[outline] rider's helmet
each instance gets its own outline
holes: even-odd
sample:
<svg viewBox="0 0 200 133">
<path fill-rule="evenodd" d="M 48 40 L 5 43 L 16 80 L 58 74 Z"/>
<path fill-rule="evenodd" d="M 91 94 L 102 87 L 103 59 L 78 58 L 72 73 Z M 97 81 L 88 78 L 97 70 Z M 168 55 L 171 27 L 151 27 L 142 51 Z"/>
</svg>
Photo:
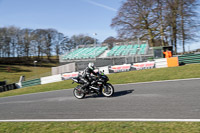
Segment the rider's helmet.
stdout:
<svg viewBox="0 0 200 133">
<path fill-rule="evenodd" d="M 94 68 L 94 63 L 89 63 L 88 65 L 89 69 L 94 70 L 95 66 Z"/>
</svg>

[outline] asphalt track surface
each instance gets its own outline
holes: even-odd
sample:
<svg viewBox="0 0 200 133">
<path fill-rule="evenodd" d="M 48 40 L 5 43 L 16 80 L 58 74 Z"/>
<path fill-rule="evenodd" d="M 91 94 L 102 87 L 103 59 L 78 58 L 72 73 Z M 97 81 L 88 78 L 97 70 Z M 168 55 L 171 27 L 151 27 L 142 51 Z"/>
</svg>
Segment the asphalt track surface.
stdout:
<svg viewBox="0 0 200 133">
<path fill-rule="evenodd" d="M 113 97 L 108 98 L 101 96 L 96 97 L 88 96 L 84 99 L 79 100 L 74 97 L 71 89 L 39 93 L 33 94 L 29 94 L 18 96 L 13 96 L 4 98 L 0 98 L 0 120 L 6 120 L 29 119 L 97 119 L 156 119 L 200 119 L 200 79 L 185 79 L 187 80 L 166 81 L 141 83 L 121 85 L 114 85 L 115 89 L 115 93 Z"/>
</svg>

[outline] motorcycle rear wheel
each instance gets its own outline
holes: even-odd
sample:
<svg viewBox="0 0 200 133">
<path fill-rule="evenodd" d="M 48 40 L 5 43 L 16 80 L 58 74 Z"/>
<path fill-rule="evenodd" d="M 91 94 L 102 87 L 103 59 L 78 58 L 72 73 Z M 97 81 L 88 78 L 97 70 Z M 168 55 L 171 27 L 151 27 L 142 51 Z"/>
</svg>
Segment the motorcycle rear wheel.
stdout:
<svg viewBox="0 0 200 133">
<path fill-rule="evenodd" d="M 81 86 L 80 85 L 78 86 L 75 88 L 74 88 L 73 92 L 74 96 L 78 99 L 83 99 L 85 96 L 85 94 Z"/>
</svg>

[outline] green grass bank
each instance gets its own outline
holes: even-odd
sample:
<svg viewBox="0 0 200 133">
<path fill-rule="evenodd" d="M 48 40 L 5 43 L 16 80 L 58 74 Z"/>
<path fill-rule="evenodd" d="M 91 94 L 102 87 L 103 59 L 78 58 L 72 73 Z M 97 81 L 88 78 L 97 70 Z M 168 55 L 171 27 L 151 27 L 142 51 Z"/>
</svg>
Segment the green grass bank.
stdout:
<svg viewBox="0 0 200 133">
<path fill-rule="evenodd" d="M 3 133 L 199 133 L 200 131 L 200 122 L 8 122 L 4 122 L 0 123 L 0 132 Z"/>
</svg>

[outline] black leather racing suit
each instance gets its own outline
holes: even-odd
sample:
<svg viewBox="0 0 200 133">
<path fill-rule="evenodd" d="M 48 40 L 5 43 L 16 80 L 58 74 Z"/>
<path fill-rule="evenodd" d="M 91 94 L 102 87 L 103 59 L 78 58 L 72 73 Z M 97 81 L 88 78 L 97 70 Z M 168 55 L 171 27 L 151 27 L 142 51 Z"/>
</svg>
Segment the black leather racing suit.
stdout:
<svg viewBox="0 0 200 133">
<path fill-rule="evenodd" d="M 81 79 L 83 81 L 84 81 L 83 89 L 87 88 L 90 84 L 92 81 L 91 72 L 93 75 L 97 75 L 97 73 L 95 73 L 92 69 L 91 70 L 88 66 L 83 72 Z"/>
</svg>

